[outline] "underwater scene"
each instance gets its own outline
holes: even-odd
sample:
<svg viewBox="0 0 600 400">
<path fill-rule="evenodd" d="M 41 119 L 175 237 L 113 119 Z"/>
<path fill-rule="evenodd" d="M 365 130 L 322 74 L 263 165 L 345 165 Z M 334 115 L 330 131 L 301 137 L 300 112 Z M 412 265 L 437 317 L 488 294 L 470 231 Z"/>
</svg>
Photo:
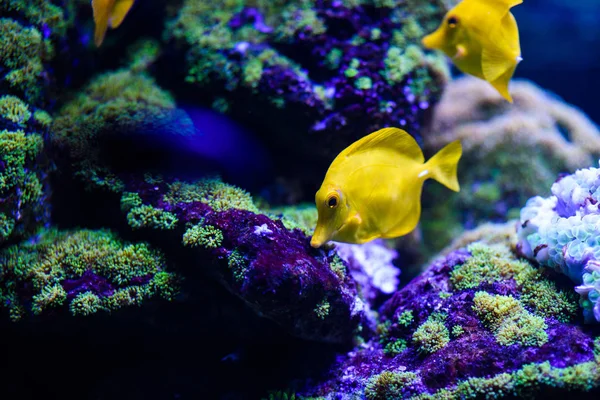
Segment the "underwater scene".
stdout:
<svg viewBox="0 0 600 400">
<path fill-rule="evenodd" d="M 3 341 L 0 399 L 192 400 L 595 399 L 600 399 L 600 127 L 600 0 L 0 0 L 0 330 Z"/>
</svg>

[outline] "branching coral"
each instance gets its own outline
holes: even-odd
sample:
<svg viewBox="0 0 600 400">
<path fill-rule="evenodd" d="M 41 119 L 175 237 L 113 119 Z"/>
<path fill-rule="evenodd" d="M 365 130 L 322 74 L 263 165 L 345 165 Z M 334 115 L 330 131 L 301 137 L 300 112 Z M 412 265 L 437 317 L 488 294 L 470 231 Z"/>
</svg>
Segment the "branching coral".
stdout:
<svg viewBox="0 0 600 400">
<path fill-rule="evenodd" d="M 130 305 L 138 305 L 148 298 L 158 296 L 170 300 L 177 294 L 179 277 L 165 270 L 165 262 L 162 255 L 144 243 L 130 244 L 120 241 L 115 234 L 105 231 L 88 231 L 60 232 L 50 229 L 32 240 L 0 251 L 0 296 L 2 307 L 8 310 L 12 319 L 17 320 L 28 315 L 46 314 L 52 310 L 67 307 L 73 315 L 88 315 L 101 311 L 111 311 Z"/>
</svg>

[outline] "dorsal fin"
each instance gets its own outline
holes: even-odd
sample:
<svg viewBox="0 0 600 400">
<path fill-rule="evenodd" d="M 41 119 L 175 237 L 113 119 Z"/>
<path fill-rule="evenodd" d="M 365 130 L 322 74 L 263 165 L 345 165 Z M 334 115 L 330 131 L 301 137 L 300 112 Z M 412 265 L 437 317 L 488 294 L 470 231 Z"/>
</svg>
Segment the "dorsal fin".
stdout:
<svg viewBox="0 0 600 400">
<path fill-rule="evenodd" d="M 507 7 L 509 9 L 515 6 L 523 3 L 523 0 L 487 0 L 489 1 L 500 4 Z"/>
<path fill-rule="evenodd" d="M 392 149 L 415 161 L 423 163 L 424 159 L 423 153 L 415 139 L 405 131 L 398 128 L 383 128 L 368 135 L 359 140 L 344 150 L 339 156 L 349 156 L 364 151 L 377 148 L 385 148 Z"/>
</svg>

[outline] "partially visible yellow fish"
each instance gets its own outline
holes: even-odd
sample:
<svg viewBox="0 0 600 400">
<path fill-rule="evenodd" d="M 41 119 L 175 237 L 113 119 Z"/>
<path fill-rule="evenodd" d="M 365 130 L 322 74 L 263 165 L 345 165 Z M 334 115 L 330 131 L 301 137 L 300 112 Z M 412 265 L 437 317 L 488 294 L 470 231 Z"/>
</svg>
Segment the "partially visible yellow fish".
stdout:
<svg viewBox="0 0 600 400">
<path fill-rule="evenodd" d="M 107 30 L 109 26 L 113 29 L 117 28 L 122 22 L 133 5 L 135 0 L 92 0 L 93 13 L 95 24 L 95 30 L 94 41 L 96 46 L 99 47 L 103 41 Z"/>
<path fill-rule="evenodd" d="M 513 75 L 518 63 L 522 60 L 519 39 L 519 33 L 516 21 L 509 9 L 523 2 L 520 0 L 463 0 L 446 14 L 443 21 L 437 30 L 423 38 L 422 43 L 427 48 L 441 50 L 452 59 L 455 65 L 463 72 L 488 81 L 505 99 L 512 103 L 512 98 L 508 90 L 508 84 Z"/>
<path fill-rule="evenodd" d="M 405 131 L 397 128 L 384 128 L 360 139 L 341 152 L 334 160 L 328 170 L 322 184 L 315 197 L 318 214 L 318 222 L 310 245 L 317 248 L 330 240 L 351 243 L 364 243 L 377 238 L 393 238 L 408 234 L 416 227 L 420 218 L 421 208 L 420 198 L 423 184 L 426 179 L 433 178 L 455 192 L 460 190 L 457 178 L 457 165 L 462 153 L 461 141 L 452 142 L 442 149 L 426 163 L 422 152 L 415 139 Z"/>
</svg>

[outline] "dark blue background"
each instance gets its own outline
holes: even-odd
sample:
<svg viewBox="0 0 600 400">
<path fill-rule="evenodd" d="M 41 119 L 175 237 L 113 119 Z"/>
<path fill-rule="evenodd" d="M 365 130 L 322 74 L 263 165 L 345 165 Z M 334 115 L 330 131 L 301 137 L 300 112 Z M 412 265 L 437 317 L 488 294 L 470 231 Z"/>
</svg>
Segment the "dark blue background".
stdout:
<svg viewBox="0 0 600 400">
<path fill-rule="evenodd" d="M 566 101 L 582 109 L 596 124 L 600 124 L 600 110 L 597 99 L 600 94 L 600 0 L 525 0 L 522 4 L 514 7 L 512 11 L 519 25 L 522 54 L 524 60 L 518 67 L 514 77 L 530 79 L 542 87 L 555 93 Z"/>
</svg>

